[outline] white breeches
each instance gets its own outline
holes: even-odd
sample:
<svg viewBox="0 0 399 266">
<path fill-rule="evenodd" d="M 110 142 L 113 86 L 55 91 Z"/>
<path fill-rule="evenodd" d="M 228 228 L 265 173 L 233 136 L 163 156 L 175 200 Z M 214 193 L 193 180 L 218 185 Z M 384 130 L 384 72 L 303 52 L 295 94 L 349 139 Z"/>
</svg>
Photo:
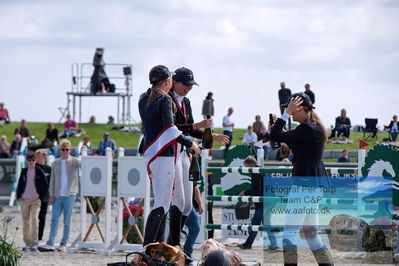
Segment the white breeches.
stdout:
<svg viewBox="0 0 399 266">
<path fill-rule="evenodd" d="M 175 172 L 174 157 L 165 157 L 159 156 L 150 164 L 150 168 L 152 177 L 152 183 L 154 198 L 154 203 L 153 210 L 159 207 L 163 207 L 165 214 L 169 209 L 172 197 L 173 183 Z"/>
<path fill-rule="evenodd" d="M 185 150 L 180 153 L 181 145 L 179 144 L 177 148 L 178 152 L 176 160 L 175 171 L 175 183 L 173 192 L 172 197 L 172 205 L 177 206 L 184 216 L 188 216 L 190 213 L 193 206 L 192 204 L 193 190 L 193 183 L 189 179 L 190 158 Z"/>
</svg>

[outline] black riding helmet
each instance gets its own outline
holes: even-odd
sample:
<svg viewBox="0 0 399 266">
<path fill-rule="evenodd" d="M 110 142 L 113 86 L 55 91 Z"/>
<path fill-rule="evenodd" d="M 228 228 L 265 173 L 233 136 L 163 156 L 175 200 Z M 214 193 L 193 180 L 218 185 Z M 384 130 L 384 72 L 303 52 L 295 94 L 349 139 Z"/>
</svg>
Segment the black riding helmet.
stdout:
<svg viewBox="0 0 399 266">
<path fill-rule="evenodd" d="M 168 70 L 170 69 L 163 65 L 157 65 L 152 68 L 149 73 L 149 79 L 151 84 L 154 84 L 158 82 L 166 79 L 172 76 L 174 74 Z"/>
<path fill-rule="evenodd" d="M 315 109 L 311 100 L 309 96 L 303 92 L 298 92 L 300 93 L 295 93 L 290 96 L 288 100 L 288 102 L 289 102 L 296 97 L 300 97 L 302 101 L 303 101 L 301 105 L 308 108 L 309 110 L 314 109 Z"/>
</svg>

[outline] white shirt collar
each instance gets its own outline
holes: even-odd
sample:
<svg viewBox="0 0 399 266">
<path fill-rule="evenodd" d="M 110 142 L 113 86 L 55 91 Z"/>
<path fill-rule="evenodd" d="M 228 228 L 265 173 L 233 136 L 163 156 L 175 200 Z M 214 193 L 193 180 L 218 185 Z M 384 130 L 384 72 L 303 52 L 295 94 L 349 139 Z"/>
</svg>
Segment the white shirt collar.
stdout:
<svg viewBox="0 0 399 266">
<path fill-rule="evenodd" d="M 175 96 L 180 106 L 182 106 L 182 102 L 184 98 L 184 96 L 182 96 L 178 95 L 174 90 L 173 93 Z"/>
</svg>

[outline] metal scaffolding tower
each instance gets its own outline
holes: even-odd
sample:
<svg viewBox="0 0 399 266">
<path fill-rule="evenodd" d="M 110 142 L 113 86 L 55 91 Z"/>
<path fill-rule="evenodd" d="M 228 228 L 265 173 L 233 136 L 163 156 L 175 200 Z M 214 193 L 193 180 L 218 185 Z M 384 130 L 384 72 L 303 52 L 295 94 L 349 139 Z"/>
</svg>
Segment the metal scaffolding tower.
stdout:
<svg viewBox="0 0 399 266">
<path fill-rule="evenodd" d="M 130 67 L 130 73 L 132 73 L 132 64 L 116 63 L 106 64 L 107 72 L 112 73 L 108 77 L 111 82 L 116 84 L 115 92 L 98 92 L 95 94 L 90 91 L 90 84 L 91 74 L 93 71 L 93 67 L 92 63 L 73 63 L 71 66 L 71 91 L 67 91 L 67 106 L 64 108 L 59 108 L 61 114 L 60 123 L 68 113 L 72 115 L 73 119 L 77 120 L 76 112 L 78 107 L 78 122 L 82 123 L 82 97 L 117 97 L 117 113 L 116 120 L 117 124 L 129 124 L 134 122 L 131 113 L 131 99 L 133 95 L 132 82 L 132 74 L 125 74 L 125 69 Z"/>
</svg>

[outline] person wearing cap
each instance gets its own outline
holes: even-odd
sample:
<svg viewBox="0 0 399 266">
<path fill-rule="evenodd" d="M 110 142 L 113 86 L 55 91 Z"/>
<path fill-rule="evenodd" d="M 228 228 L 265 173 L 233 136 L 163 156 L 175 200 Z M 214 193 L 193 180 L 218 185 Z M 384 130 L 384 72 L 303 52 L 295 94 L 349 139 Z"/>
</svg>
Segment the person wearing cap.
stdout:
<svg viewBox="0 0 399 266">
<path fill-rule="evenodd" d="M 103 135 L 103 140 L 99 142 L 97 153 L 102 156 L 105 156 L 107 147 L 110 147 L 112 150 L 113 157 L 115 156 L 117 149 L 115 141 L 109 138 L 109 134 L 108 132 L 104 132 Z"/>
<path fill-rule="evenodd" d="M 177 157 L 175 169 L 175 184 L 169 218 L 169 230 L 170 234 L 168 240 L 168 244 L 175 246 L 180 244 L 180 234 L 181 230 L 184 225 L 187 218 L 191 211 L 192 207 L 193 186 L 189 179 L 190 154 L 187 148 L 180 144 L 177 144 Z M 186 97 L 194 85 L 199 85 L 195 82 L 193 73 L 189 68 L 181 67 L 176 70 L 172 78 L 173 84 L 169 94 L 174 104 L 177 108 L 175 115 L 175 123 L 178 129 L 182 131 L 184 135 L 193 137 L 198 139 L 202 139 L 203 135 L 201 128 L 211 128 L 212 119 L 206 119 L 194 124 L 190 100 Z M 219 134 L 213 134 L 214 141 L 226 143 L 229 137 Z"/>
<path fill-rule="evenodd" d="M 330 180 L 327 176 L 322 159 L 325 143 L 327 139 L 326 131 L 319 117 L 313 110 L 313 104 L 308 95 L 302 92 L 294 94 L 290 97 L 289 103 L 287 109 L 275 123 L 271 130 L 270 139 L 273 141 L 285 143 L 289 145 L 293 152 L 293 168 L 292 172 L 293 180 L 293 184 L 290 188 L 288 195 L 286 195 L 288 199 L 286 209 L 309 208 L 318 209 L 320 203 L 316 202 L 305 202 L 305 197 L 323 197 L 323 193 L 320 187 L 330 187 Z M 301 214 L 287 214 L 285 217 L 285 224 L 283 240 L 283 255 L 285 264 L 298 264 L 297 249 L 299 233 L 301 231 L 311 250 L 318 264 L 329 265 L 333 265 L 332 259 L 328 250 L 325 246 L 318 233 L 317 228 L 319 222 L 319 218 L 318 214 L 307 214 L 307 212 L 301 212 Z M 287 121 L 291 115 L 293 120 L 301 124 L 293 130 L 282 132 Z M 313 188 L 312 193 L 307 190 L 304 193 L 303 187 Z M 291 200 L 300 198 L 301 202 L 295 201 Z"/>
<path fill-rule="evenodd" d="M 172 199 L 172 192 L 174 184 L 175 172 L 175 145 L 179 144 L 194 152 L 194 156 L 198 156 L 200 152 L 198 145 L 180 131 L 174 124 L 173 114 L 172 109 L 176 110 L 176 107 L 168 93 L 172 86 L 171 73 L 168 68 L 162 65 L 157 65 L 150 70 L 149 79 L 152 86 L 144 93 L 140 97 L 138 105 L 143 126 L 145 130 L 143 156 L 146 162 L 148 172 L 151 178 L 154 196 L 154 203 L 153 208 L 146 221 L 143 245 L 150 243 L 156 242 L 163 230 L 161 224 L 165 216 L 169 210 Z M 177 237 L 173 235 L 173 238 Z"/>
<path fill-rule="evenodd" d="M 309 96 L 310 99 L 313 105 L 315 104 L 315 95 L 313 91 L 311 90 L 310 89 L 310 84 L 306 83 L 304 86 L 305 90 L 304 93 Z"/>
</svg>

